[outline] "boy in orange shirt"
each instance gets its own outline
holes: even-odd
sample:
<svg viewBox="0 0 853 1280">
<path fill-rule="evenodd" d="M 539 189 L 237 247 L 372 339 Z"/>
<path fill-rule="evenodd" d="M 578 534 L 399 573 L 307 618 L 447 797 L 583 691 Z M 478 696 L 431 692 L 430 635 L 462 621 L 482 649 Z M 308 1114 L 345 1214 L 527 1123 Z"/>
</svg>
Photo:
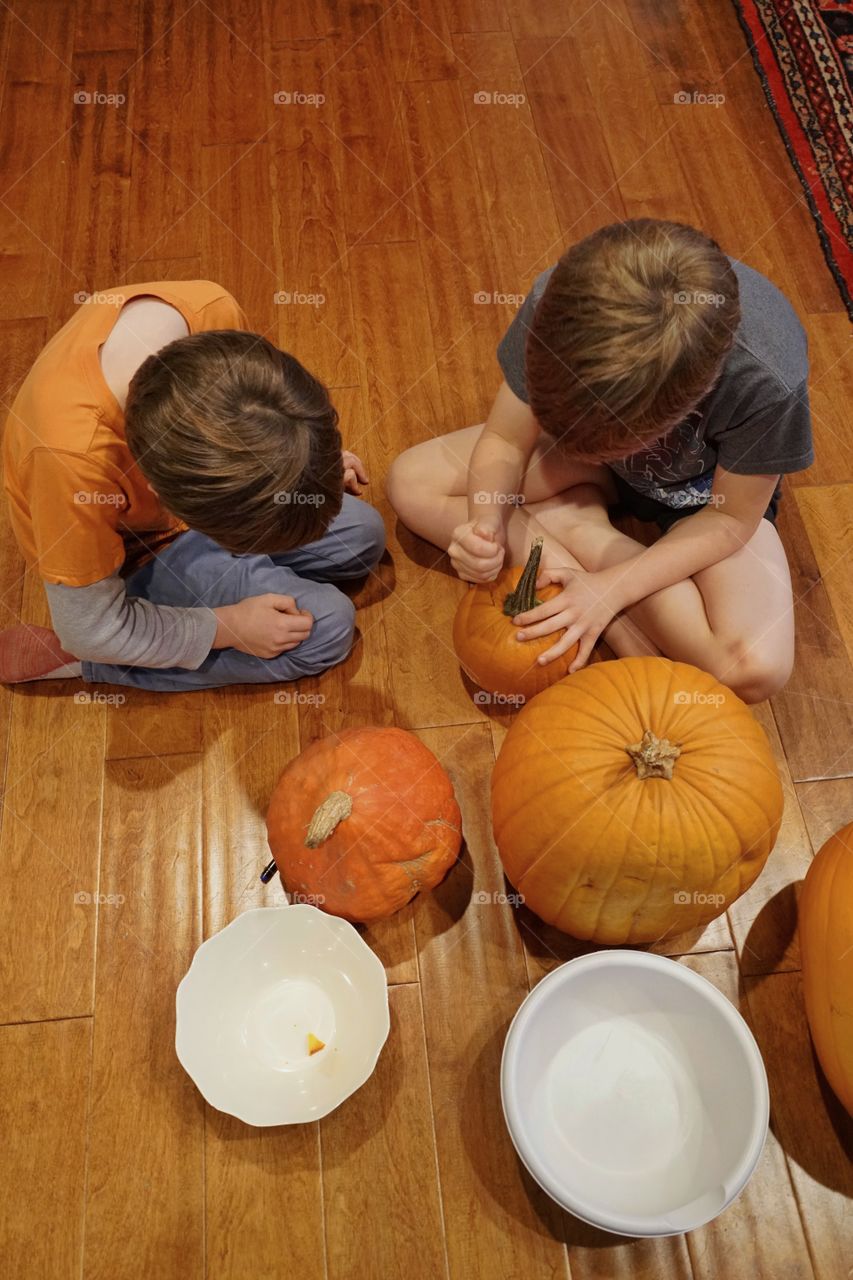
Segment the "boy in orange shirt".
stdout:
<svg viewBox="0 0 853 1280">
<path fill-rule="evenodd" d="M 21 625 L 0 633 L 0 680 L 7 682 L 78 675 L 89 680 L 171 690 L 290 680 L 316 673 L 343 659 L 351 648 L 354 605 L 335 584 L 371 572 L 384 550 L 384 530 L 379 513 L 353 495 L 367 479 L 357 455 L 342 452 L 336 413 L 326 390 L 298 361 L 248 329 L 246 317 L 230 294 L 209 281 L 140 283 L 92 296 L 48 343 L 20 388 L 7 420 L 3 451 L 12 527 L 26 559 L 45 583 L 54 630 Z"/>
</svg>

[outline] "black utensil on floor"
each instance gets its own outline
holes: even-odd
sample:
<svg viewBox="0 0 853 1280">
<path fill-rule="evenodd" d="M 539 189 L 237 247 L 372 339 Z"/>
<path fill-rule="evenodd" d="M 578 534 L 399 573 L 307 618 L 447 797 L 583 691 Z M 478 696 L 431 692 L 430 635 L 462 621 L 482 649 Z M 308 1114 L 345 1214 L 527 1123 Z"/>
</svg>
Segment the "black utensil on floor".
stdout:
<svg viewBox="0 0 853 1280">
<path fill-rule="evenodd" d="M 269 883 L 276 873 L 277 867 L 275 860 L 271 860 L 261 873 L 260 878 L 261 882 L 265 884 Z"/>
</svg>

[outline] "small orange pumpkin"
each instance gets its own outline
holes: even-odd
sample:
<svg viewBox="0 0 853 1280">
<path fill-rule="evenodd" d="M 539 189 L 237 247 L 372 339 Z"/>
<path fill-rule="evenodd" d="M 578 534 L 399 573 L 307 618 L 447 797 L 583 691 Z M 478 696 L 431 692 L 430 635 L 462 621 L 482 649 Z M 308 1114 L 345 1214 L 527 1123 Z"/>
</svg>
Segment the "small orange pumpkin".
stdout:
<svg viewBox="0 0 853 1280">
<path fill-rule="evenodd" d="M 461 599 L 454 619 L 453 644 L 461 665 L 472 681 L 490 693 L 526 701 L 565 676 L 578 651 L 578 644 L 546 665 L 539 665 L 537 659 L 556 643 L 559 637 L 556 633 L 528 641 L 518 641 L 518 630 L 512 622 L 514 617 L 554 598 L 562 589 L 554 583 L 536 591 L 543 539 L 535 538 L 526 566 L 506 568 L 490 583 L 472 585 Z"/>
<path fill-rule="evenodd" d="M 435 756 L 415 735 L 400 729 L 369 727 L 342 731 L 312 744 L 285 768 L 274 791 L 267 816 L 269 846 L 286 888 L 332 914 L 360 923 L 387 917 L 406 905 L 419 891 L 435 888 L 456 859 L 461 845 L 461 817 L 450 779 Z"/>
<path fill-rule="evenodd" d="M 853 822 L 829 839 L 818 852 L 807 871 L 798 905 L 803 987 L 806 1012 L 816 1053 L 829 1084 L 848 1112 L 853 1116 Z"/>
<path fill-rule="evenodd" d="M 689 665 L 651 657 L 606 661 L 584 669 L 536 696 L 518 715 L 503 742 L 491 781 L 494 837 L 508 878 L 537 916 L 578 938 L 608 944 L 651 942 L 692 930 L 719 915 L 754 882 L 774 845 L 782 816 L 783 792 L 768 738 L 746 705 L 713 677 Z"/>
</svg>

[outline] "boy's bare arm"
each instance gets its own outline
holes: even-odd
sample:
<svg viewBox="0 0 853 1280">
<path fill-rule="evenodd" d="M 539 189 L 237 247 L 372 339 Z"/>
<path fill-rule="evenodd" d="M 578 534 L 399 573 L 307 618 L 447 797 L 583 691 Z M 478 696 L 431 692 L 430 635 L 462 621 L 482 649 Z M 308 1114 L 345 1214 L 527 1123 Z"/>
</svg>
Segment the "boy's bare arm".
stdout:
<svg viewBox="0 0 853 1280">
<path fill-rule="evenodd" d="M 520 638 L 529 639 L 565 629 L 558 642 L 539 659 L 548 663 L 578 642 L 580 648 L 571 670 L 584 665 L 596 640 L 612 618 L 631 605 L 696 574 L 743 548 L 755 533 L 776 487 L 778 476 L 741 476 L 716 468 L 711 502 L 697 513 L 678 522 L 657 542 L 631 558 L 590 573 L 552 572 L 546 578 L 565 587 L 555 599 L 514 619 L 521 629 Z"/>
<path fill-rule="evenodd" d="M 660 590 L 686 579 L 731 555 L 749 542 L 759 525 L 779 480 L 778 476 L 747 476 L 726 472 L 718 466 L 715 473 L 710 503 L 695 514 L 677 522 L 664 537 L 633 559 L 603 573 L 611 574 L 612 588 L 620 600 L 618 612 Z"/>
<path fill-rule="evenodd" d="M 541 430 L 531 410 L 504 382 L 498 392 L 480 437 L 471 455 L 468 476 L 468 520 L 456 528 L 449 550 L 451 560 L 460 576 L 472 581 L 488 581 L 494 578 L 502 567 L 505 551 L 505 527 L 510 514 L 519 497 L 525 472 Z"/>
<path fill-rule="evenodd" d="M 468 486 L 469 520 L 496 518 L 503 527 L 513 504 L 505 499 L 517 499 L 520 493 L 523 477 L 540 432 L 540 428 L 529 406 L 519 399 L 504 381 L 500 387 L 480 437 L 473 451 L 469 466 Z"/>
</svg>

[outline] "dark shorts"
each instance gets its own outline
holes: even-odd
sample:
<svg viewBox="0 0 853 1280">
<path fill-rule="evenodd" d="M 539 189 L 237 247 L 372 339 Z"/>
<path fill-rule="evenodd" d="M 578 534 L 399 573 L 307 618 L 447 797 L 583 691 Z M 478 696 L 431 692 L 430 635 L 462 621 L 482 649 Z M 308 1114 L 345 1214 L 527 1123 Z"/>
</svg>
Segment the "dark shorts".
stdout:
<svg viewBox="0 0 853 1280">
<path fill-rule="evenodd" d="M 680 519 L 696 513 L 702 506 L 690 506 L 674 508 L 635 490 L 618 474 L 611 470 L 611 475 L 618 497 L 618 503 L 614 512 L 630 515 L 644 522 L 655 522 L 664 533 Z M 780 490 L 778 486 L 763 517 L 775 524 L 780 497 Z"/>
</svg>

